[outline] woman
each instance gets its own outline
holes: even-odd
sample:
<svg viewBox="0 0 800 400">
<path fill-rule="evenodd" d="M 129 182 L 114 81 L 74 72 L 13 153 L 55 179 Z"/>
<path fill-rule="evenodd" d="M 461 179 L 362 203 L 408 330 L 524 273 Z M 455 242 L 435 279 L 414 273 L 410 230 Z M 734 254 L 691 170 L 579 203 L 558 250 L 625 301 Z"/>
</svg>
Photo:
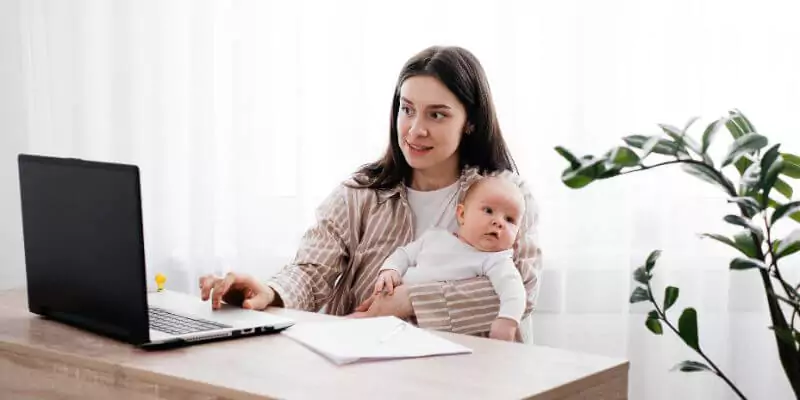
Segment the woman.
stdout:
<svg viewBox="0 0 800 400">
<path fill-rule="evenodd" d="M 402 69 L 393 98 L 388 149 L 380 160 L 364 166 L 329 195 L 317 210 L 317 223 L 305 233 L 294 261 L 264 284 L 253 277 L 232 272 L 223 277 L 205 276 L 200 278 L 201 296 L 216 308 L 224 301 L 259 311 L 273 305 L 316 312 L 326 306 L 326 312 L 336 315 L 370 316 L 391 315 L 416 321 L 419 327 L 485 336 L 498 312 L 499 301 L 486 276 L 464 280 L 398 286 L 392 295 L 371 296 L 381 263 L 395 249 L 412 241 L 428 228 L 436 226 L 456 231 L 455 205 L 470 184 L 487 174 L 516 173 L 516 168 L 501 134 L 487 80 L 480 62 L 467 50 L 457 47 L 431 47 L 412 57 Z M 514 247 L 514 261 L 523 279 L 528 298 L 525 316 L 532 310 L 539 288 L 540 252 L 537 242 L 535 205 L 526 190 L 527 211 Z"/>
</svg>

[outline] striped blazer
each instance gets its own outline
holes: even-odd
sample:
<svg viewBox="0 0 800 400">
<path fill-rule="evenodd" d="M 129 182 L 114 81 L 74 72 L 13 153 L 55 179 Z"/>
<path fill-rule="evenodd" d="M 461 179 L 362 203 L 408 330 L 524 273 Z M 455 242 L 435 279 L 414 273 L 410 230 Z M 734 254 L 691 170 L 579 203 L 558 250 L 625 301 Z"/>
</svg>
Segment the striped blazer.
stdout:
<svg viewBox="0 0 800 400">
<path fill-rule="evenodd" d="M 315 312 L 325 307 L 325 312 L 335 315 L 347 315 L 370 296 L 382 262 L 398 247 L 413 241 L 412 216 L 404 185 L 385 191 L 350 188 L 343 182 L 322 203 L 316 210 L 316 223 L 304 234 L 293 262 L 287 265 L 267 282 L 282 299 L 285 307 Z M 423 328 L 486 336 L 499 310 L 499 300 L 487 277 L 477 277 L 463 280 L 415 284 L 408 287 L 417 325 Z M 514 261 L 521 275 L 527 294 L 527 305 L 523 317 L 527 317 L 534 307 L 539 288 L 539 277 L 542 265 L 537 233 L 538 214 L 534 200 L 524 182 L 515 174 L 503 172 L 521 187 L 526 200 L 526 209 L 514 247 Z M 460 175 L 459 200 L 463 199 L 466 189 L 482 177 L 475 168 L 466 168 Z"/>
</svg>

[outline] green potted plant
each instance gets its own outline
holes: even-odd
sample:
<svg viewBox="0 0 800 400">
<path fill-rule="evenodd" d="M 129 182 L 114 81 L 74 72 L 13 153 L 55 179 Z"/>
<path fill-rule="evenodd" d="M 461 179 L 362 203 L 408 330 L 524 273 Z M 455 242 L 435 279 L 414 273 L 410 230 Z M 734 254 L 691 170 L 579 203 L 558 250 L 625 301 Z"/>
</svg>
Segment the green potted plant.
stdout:
<svg viewBox="0 0 800 400">
<path fill-rule="evenodd" d="M 795 395 L 800 399 L 800 330 L 794 326 L 800 310 L 800 284 L 787 282 L 781 273 L 780 262 L 800 250 L 800 228 L 781 238 L 775 238 L 773 226 L 780 221 L 800 222 L 800 201 L 792 201 L 793 188 L 785 179 L 800 179 L 800 157 L 781 151 L 780 144 L 770 145 L 767 137 L 758 133 L 749 120 L 738 110 L 732 110 L 727 115 L 708 124 L 697 141 L 687 132 L 698 118 L 693 118 L 681 129 L 665 124 L 658 125 L 664 133 L 650 136 L 636 135 L 624 137 L 625 146 L 617 146 L 600 156 L 587 155 L 579 157 L 562 146 L 554 148 L 569 164 L 562 174 L 562 182 L 570 188 L 579 189 L 597 181 L 662 167 L 679 166 L 689 174 L 713 185 L 728 195 L 728 202 L 736 205 L 738 213 L 723 216 L 724 221 L 736 226 L 740 231 L 731 237 L 715 233 L 705 233 L 700 235 L 731 247 L 741 253 L 729 263 L 732 270 L 756 270 L 763 286 L 771 320 L 770 333 L 774 337 L 782 367 Z M 707 371 L 719 376 L 741 399 L 746 397 L 703 350 L 698 338 L 698 315 L 694 308 L 686 307 L 676 320 L 668 311 L 677 301 L 680 291 L 678 287 L 667 286 L 662 296 L 658 296 L 651 282 L 661 250 L 654 250 L 647 258 L 645 264 L 634 270 L 633 277 L 637 284 L 630 297 L 630 303 L 649 302 L 653 307 L 645 319 L 645 325 L 653 334 L 660 335 L 666 330 L 679 336 L 685 344 L 695 351 L 702 360 L 684 360 L 674 367 L 685 372 Z M 717 165 L 707 151 L 716 135 L 724 126 L 733 138 L 723 160 Z M 737 177 L 738 182 L 734 183 L 725 172 Z"/>
</svg>

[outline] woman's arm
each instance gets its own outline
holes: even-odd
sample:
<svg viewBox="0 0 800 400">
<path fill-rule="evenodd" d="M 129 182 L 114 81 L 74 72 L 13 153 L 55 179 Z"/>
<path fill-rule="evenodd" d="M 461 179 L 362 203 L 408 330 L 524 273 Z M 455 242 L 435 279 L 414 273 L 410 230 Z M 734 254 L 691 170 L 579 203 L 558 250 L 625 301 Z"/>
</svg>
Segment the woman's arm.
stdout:
<svg viewBox="0 0 800 400">
<path fill-rule="evenodd" d="M 410 301 L 419 327 L 468 334 L 488 333 L 492 323 L 499 313 L 500 301 L 487 276 L 463 280 L 414 284 L 408 287 Z M 516 176 L 517 183 L 521 186 L 526 202 L 526 210 L 517 239 L 514 245 L 514 263 L 522 278 L 526 294 L 526 304 L 523 319 L 529 315 L 535 306 L 540 284 L 539 279 L 542 266 L 538 235 L 538 212 L 533 198 L 521 180 Z"/>
<path fill-rule="evenodd" d="M 305 232 L 301 240 L 296 256 L 292 263 L 286 266 L 268 281 L 267 285 L 273 289 L 279 298 L 278 303 L 288 308 L 317 312 L 330 299 L 336 279 L 342 272 L 348 260 L 351 237 L 350 221 L 357 220 L 354 214 L 356 207 L 351 206 L 353 201 L 352 192 L 347 190 L 344 186 L 340 186 L 329 195 L 316 210 L 316 224 Z"/>
<path fill-rule="evenodd" d="M 418 325 L 423 328 L 450 331 L 458 333 L 473 334 L 489 332 L 491 324 L 498 315 L 500 303 L 499 299 L 488 277 L 479 277 L 464 280 L 415 284 L 408 287 L 410 299 Z M 539 289 L 539 276 L 541 269 L 541 253 L 534 234 L 528 234 L 519 239 L 519 244 L 515 251 L 515 265 L 519 271 L 526 291 L 526 304 L 523 319 L 533 310 Z"/>
</svg>

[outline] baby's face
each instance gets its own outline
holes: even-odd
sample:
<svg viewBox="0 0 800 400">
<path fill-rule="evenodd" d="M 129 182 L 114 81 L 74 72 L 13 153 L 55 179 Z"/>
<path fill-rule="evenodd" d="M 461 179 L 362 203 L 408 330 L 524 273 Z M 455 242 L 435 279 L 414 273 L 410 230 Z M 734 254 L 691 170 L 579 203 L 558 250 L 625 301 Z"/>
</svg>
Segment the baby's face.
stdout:
<svg viewBox="0 0 800 400">
<path fill-rule="evenodd" d="M 523 214 L 525 205 L 523 196 L 517 187 L 511 182 L 498 178 L 487 178 L 479 183 L 468 196 L 463 205 L 459 205 L 458 212 L 458 217 L 460 225 L 458 233 L 464 240 L 477 249 L 482 251 L 493 252 L 510 249 L 515 241 L 519 228 L 519 224 Z"/>
</svg>

